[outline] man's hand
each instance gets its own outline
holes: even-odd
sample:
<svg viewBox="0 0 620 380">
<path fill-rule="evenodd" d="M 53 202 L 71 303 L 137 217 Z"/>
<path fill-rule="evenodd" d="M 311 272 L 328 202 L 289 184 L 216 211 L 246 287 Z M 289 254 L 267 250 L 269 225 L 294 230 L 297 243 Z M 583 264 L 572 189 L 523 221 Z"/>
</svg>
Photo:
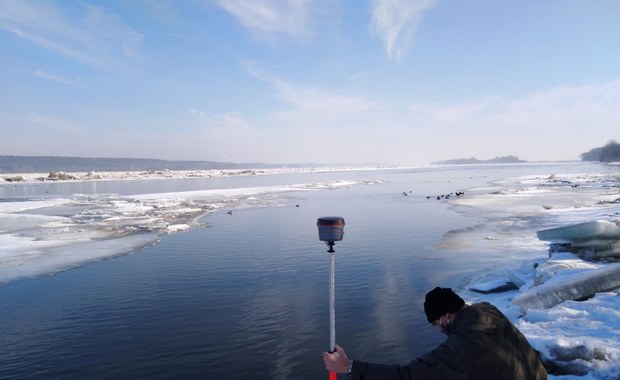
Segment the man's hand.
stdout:
<svg viewBox="0 0 620 380">
<path fill-rule="evenodd" d="M 323 357 L 326 369 L 331 372 L 342 373 L 346 373 L 349 368 L 349 360 L 344 350 L 340 346 L 336 345 L 335 348 L 335 352 L 331 353 L 325 352 L 323 353 Z"/>
</svg>

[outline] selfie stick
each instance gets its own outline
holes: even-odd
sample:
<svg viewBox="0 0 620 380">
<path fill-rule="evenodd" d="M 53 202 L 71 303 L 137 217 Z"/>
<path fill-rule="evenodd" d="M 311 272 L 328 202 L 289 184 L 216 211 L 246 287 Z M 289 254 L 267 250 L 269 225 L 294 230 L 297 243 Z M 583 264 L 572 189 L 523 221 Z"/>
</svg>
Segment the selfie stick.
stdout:
<svg viewBox="0 0 620 380">
<path fill-rule="evenodd" d="M 330 328 L 330 353 L 335 352 L 335 281 L 334 258 L 335 251 L 333 248 L 335 241 L 341 241 L 343 237 L 343 230 L 345 223 L 343 217 L 322 217 L 318 219 L 317 224 L 320 241 L 325 241 L 329 247 L 327 252 L 329 253 L 329 306 Z M 336 372 L 330 372 L 330 380 L 336 380 Z"/>
</svg>

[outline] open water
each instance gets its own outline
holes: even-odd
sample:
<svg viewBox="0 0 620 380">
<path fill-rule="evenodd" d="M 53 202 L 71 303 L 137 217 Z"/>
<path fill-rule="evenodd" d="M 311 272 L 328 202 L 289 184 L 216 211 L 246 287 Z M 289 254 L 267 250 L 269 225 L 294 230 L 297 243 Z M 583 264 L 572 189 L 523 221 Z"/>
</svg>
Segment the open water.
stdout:
<svg viewBox="0 0 620 380">
<path fill-rule="evenodd" d="M 278 194 L 278 207 L 267 201 L 251 207 L 233 207 L 231 216 L 224 210 L 204 217 L 205 226 L 162 237 L 159 243 L 134 253 L 45 276 L 11 282 L 0 288 L 0 379 L 145 379 L 318 379 L 328 377 L 320 355 L 329 345 L 328 294 L 328 258 L 326 245 L 318 240 L 316 221 L 319 216 L 337 215 L 346 218 L 345 237 L 336 244 L 336 341 L 355 359 L 392 363 L 408 361 L 436 346 L 443 338 L 426 321 L 422 307 L 425 292 L 438 285 L 458 288 L 471 276 L 490 265 L 474 252 L 455 252 L 435 245 L 446 232 L 476 223 L 476 216 L 455 212 L 449 204 L 435 196 L 478 187 L 498 179 L 521 175 L 598 170 L 585 164 L 541 165 L 485 165 L 454 167 L 225 178 L 67 184 L 32 184 L 16 190 L 4 189 L 5 198 L 80 192 L 128 194 L 316 182 L 337 179 L 372 182 L 341 189 Z"/>
</svg>

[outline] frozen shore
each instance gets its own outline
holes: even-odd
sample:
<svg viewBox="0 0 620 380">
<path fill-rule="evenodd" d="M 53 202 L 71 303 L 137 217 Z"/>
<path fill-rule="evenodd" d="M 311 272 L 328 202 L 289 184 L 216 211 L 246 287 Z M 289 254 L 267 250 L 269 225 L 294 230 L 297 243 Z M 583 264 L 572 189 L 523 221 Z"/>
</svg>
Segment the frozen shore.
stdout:
<svg viewBox="0 0 620 380">
<path fill-rule="evenodd" d="M 618 257 L 609 257 L 604 260 L 592 261 L 537 238 L 536 231 L 544 229 L 597 220 L 620 221 L 620 174 L 602 174 L 559 174 L 510 178 L 484 188 L 468 190 L 468 197 L 455 198 L 451 201 L 457 211 L 477 215 L 484 227 L 451 232 L 450 237 L 482 251 L 498 252 L 507 258 L 501 269 L 482 274 L 465 286 L 465 295 L 468 302 L 487 301 L 496 305 L 514 322 L 536 349 L 544 355 L 555 368 L 550 377 L 560 379 L 620 379 L 620 301 L 620 261 Z M 502 292 L 484 294 L 479 291 L 507 284 L 513 284 L 515 289 Z"/>
<path fill-rule="evenodd" d="M 4 174 L 0 173 L 0 184 L 5 183 L 24 183 L 53 182 L 60 181 L 65 182 L 98 181 L 138 180 L 155 179 L 163 179 L 204 178 L 234 176 L 263 175 L 271 175 L 297 173 L 315 173 L 338 172 L 357 171 L 380 170 L 388 168 L 381 166 L 367 166 L 363 167 L 337 167 L 339 168 L 326 167 L 255 169 L 224 169 L 202 170 L 178 170 L 176 171 L 164 169 L 160 170 L 138 171 L 76 172 L 64 172 L 64 171 L 44 173 L 18 173 Z"/>
<path fill-rule="evenodd" d="M 272 207 L 282 205 L 284 201 L 278 195 L 284 193 L 341 188 L 351 186 L 362 182 L 336 180 L 327 182 L 317 182 L 283 185 L 187 191 L 144 193 L 132 195 L 104 194 L 66 194 L 54 196 L 37 196 L 6 200 L 0 203 L 0 244 L 3 248 L 0 258 L 0 285 L 18 279 L 54 273 L 94 261 L 129 253 L 157 242 L 161 234 L 180 232 L 202 224 L 201 217 L 223 208 Z M 159 173 L 102 173 L 100 178 L 93 181 L 112 180 L 143 180 L 155 178 L 185 179 L 195 176 L 195 172 L 165 172 Z M 22 182 L 13 186 L 28 186 L 41 180 L 38 174 L 28 174 Z M 58 179 L 64 182 L 85 182 L 81 173 L 68 173 L 66 179 Z M 217 172 L 204 175 L 254 175 L 246 171 L 227 173 Z M 83 254 L 85 244 L 95 246 L 88 255 Z"/>
</svg>

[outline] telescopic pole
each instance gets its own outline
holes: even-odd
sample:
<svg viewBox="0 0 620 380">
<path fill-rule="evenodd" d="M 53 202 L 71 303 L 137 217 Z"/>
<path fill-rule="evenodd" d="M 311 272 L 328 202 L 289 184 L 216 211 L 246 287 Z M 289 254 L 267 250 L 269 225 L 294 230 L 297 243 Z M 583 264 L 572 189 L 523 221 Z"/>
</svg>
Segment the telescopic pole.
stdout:
<svg viewBox="0 0 620 380">
<path fill-rule="evenodd" d="M 333 242 L 330 243 L 328 252 L 329 254 L 329 307 L 330 329 L 330 351 L 331 353 L 335 352 L 335 258 L 333 246 Z M 329 380 L 336 380 L 336 372 L 330 372 Z"/>
<path fill-rule="evenodd" d="M 334 248 L 335 241 L 339 241 L 343 239 L 344 219 L 341 217 L 323 217 L 318 219 L 317 224 L 319 232 L 319 240 L 327 242 L 329 258 L 329 307 L 330 329 L 330 347 L 329 352 L 332 353 L 336 351 L 335 334 L 335 252 Z M 330 371 L 329 376 L 329 380 L 336 380 L 337 373 Z"/>
</svg>

